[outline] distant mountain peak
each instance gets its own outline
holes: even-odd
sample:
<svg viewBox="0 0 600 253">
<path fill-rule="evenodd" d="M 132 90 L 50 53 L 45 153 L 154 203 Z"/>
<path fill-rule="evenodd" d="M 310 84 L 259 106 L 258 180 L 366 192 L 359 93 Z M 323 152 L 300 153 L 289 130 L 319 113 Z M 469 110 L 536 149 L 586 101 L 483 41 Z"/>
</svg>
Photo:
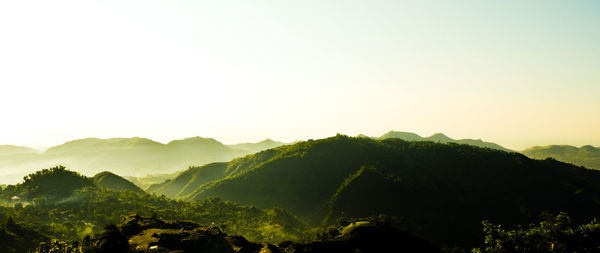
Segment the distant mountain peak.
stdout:
<svg viewBox="0 0 600 253">
<path fill-rule="evenodd" d="M 452 142 L 461 144 L 465 144 L 475 146 L 496 149 L 506 151 L 512 151 L 497 144 L 489 142 L 486 142 L 480 139 L 460 139 L 456 140 L 449 137 L 442 133 L 436 133 L 428 137 L 424 138 L 414 133 L 408 132 L 394 131 L 392 130 L 378 138 L 381 139 L 398 138 L 407 141 L 428 141 L 444 143 L 448 143 Z"/>
<path fill-rule="evenodd" d="M 380 139 L 397 138 L 408 141 L 422 141 L 423 139 L 424 138 L 414 133 L 409 132 L 395 131 L 391 130 L 393 131 L 390 131 L 378 138 Z"/>
<path fill-rule="evenodd" d="M 268 138 L 264 140 L 259 142 L 260 143 L 264 143 L 262 144 L 267 143 L 280 143 L 269 138 Z"/>
<path fill-rule="evenodd" d="M 37 153 L 37 151 L 31 148 L 21 146 L 9 145 L 0 145 L 0 155 L 4 154 L 7 155 L 24 154 L 28 154 Z"/>
<path fill-rule="evenodd" d="M 451 139 L 451 138 L 442 133 L 436 133 L 431 136 L 429 137 L 432 138 L 440 138 Z"/>
<path fill-rule="evenodd" d="M 208 138 L 197 136 L 195 137 L 191 137 L 178 140 L 174 140 L 168 143 L 167 145 L 187 144 L 196 144 L 200 143 L 205 144 L 216 144 L 223 145 L 222 143 L 212 138 Z"/>
</svg>

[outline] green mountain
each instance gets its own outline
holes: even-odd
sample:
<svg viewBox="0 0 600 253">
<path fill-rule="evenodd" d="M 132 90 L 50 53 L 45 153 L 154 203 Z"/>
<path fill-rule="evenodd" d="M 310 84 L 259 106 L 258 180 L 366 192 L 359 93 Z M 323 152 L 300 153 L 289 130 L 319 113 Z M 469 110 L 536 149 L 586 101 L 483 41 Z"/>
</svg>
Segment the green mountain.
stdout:
<svg viewBox="0 0 600 253">
<path fill-rule="evenodd" d="M 510 152 L 511 150 L 505 148 L 497 144 L 489 142 L 485 142 L 479 139 L 460 139 L 456 140 L 449 137 L 441 133 L 437 133 L 431 136 L 427 137 L 422 137 L 416 134 L 408 132 L 403 132 L 391 131 L 379 137 L 381 139 L 398 138 L 407 141 L 428 141 L 444 143 L 452 143 L 465 144 L 479 147 L 496 149 L 505 151 Z"/>
<path fill-rule="evenodd" d="M 71 196 L 75 191 L 90 187 L 96 187 L 91 179 L 81 175 L 79 173 L 67 170 L 63 165 L 51 168 L 42 170 L 24 177 L 23 182 L 14 186 L 10 186 L 3 190 L 3 195 L 16 196 L 22 200 L 31 201 L 56 201 Z"/>
<path fill-rule="evenodd" d="M 39 153 L 27 148 L 12 146 L 0 146 L 0 183 L 15 183 L 25 175 L 33 172 L 33 168 L 50 167 L 62 164 L 83 174 L 91 176 L 103 171 L 109 170 L 120 175 L 124 175 L 136 177 L 144 177 L 150 174 L 170 174 L 188 167 L 203 165 L 208 163 L 229 161 L 234 158 L 282 145 L 281 142 L 267 140 L 256 143 L 247 143 L 231 145 L 226 145 L 211 138 L 195 137 L 172 141 L 164 144 L 145 138 L 133 137 L 135 138 L 113 138 L 107 139 L 89 138 L 70 141 L 50 148 L 44 152 Z"/>
<path fill-rule="evenodd" d="M 592 169 L 600 170 L 600 147 L 597 148 L 589 145 L 583 146 L 579 148 L 573 146 L 563 145 L 552 145 L 548 146 L 536 146 L 520 152 L 530 157 L 536 159 L 540 159 L 553 158 L 561 161 L 583 166 Z"/>
<path fill-rule="evenodd" d="M 511 226 L 530 223 L 543 211 L 553 212 L 564 211 L 579 219 L 587 221 L 600 212 L 600 173 L 553 160 L 532 160 L 521 154 L 452 143 L 418 142 L 408 142 L 395 138 L 379 140 L 364 138 L 352 138 L 339 135 L 328 139 L 306 141 L 261 152 L 231 161 L 192 168 L 174 179 L 152 187 L 155 193 L 188 200 L 195 200 L 215 197 L 265 208 L 279 207 L 288 210 L 313 224 L 329 224 L 340 218 L 364 217 L 385 214 L 397 217 L 404 228 L 441 244 L 470 246 L 481 241 L 481 221 L 486 220 Z M 461 233 L 456 233 L 456 227 L 461 227 Z"/>
<path fill-rule="evenodd" d="M 223 178 L 226 176 L 225 171 L 227 163 L 214 163 L 203 166 L 197 167 L 192 167 L 181 173 L 173 179 L 169 179 L 162 183 L 152 185 L 145 191 L 152 193 L 161 194 L 173 198 L 180 198 L 197 190 L 201 186 L 209 182 Z"/>
<path fill-rule="evenodd" d="M 143 192 L 143 190 L 131 182 L 121 177 L 110 172 L 105 171 L 97 174 L 93 177 L 93 181 L 96 186 L 106 189 L 119 191 L 126 190 L 136 192 Z"/>
</svg>

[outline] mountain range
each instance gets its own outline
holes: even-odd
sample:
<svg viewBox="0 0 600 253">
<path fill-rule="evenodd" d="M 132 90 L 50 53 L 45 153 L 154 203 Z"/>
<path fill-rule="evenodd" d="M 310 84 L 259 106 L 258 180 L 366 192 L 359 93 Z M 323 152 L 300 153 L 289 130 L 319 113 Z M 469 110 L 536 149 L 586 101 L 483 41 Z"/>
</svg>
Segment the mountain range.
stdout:
<svg viewBox="0 0 600 253">
<path fill-rule="evenodd" d="M 172 141 L 165 144 L 145 138 L 133 137 L 135 138 L 112 138 L 108 139 L 90 138 L 74 140 L 57 146 L 51 147 L 44 152 L 40 152 L 31 148 L 9 145 L 0 145 L 0 184 L 13 183 L 17 182 L 25 175 L 41 168 L 63 165 L 86 175 L 91 176 L 103 171 L 110 171 L 125 177 L 129 179 L 145 189 L 150 185 L 174 178 L 181 171 L 191 166 L 199 166 L 214 162 L 227 162 L 232 159 L 285 144 L 269 139 L 256 143 L 244 143 L 227 145 L 211 138 L 195 137 Z M 595 169 L 600 169 L 600 149 L 590 146 L 578 147 L 553 145 L 555 146 L 535 147 L 520 152 L 530 157 L 540 159 L 551 158 Z M 427 137 L 422 137 L 414 133 L 394 131 L 390 131 L 378 137 L 358 136 L 380 140 L 394 138 L 410 141 L 429 141 L 433 142 L 466 144 L 479 147 L 501 150 L 510 152 L 511 150 L 495 143 L 485 141 L 478 139 L 454 139 L 440 133 Z"/>
<path fill-rule="evenodd" d="M 453 139 L 441 133 L 436 133 L 431 136 L 427 137 L 422 137 L 414 133 L 408 132 L 390 131 L 379 137 L 370 137 L 368 138 L 381 139 L 385 139 L 396 138 L 401 139 L 407 141 L 429 141 L 443 143 L 452 143 L 465 144 L 479 147 L 496 149 L 506 151 L 513 151 L 503 147 L 495 143 L 482 141 L 481 139 Z M 363 135 L 359 135 L 359 137 L 368 137 Z"/>
<path fill-rule="evenodd" d="M 234 158 L 253 153 L 266 149 L 282 145 L 283 143 L 271 140 L 266 140 L 256 143 L 247 143 L 231 145 L 226 145 L 211 138 L 196 137 L 177 140 L 164 144 L 145 138 L 133 137 L 135 138 L 113 138 L 109 139 L 89 138 L 70 141 L 58 146 L 51 147 L 44 152 L 38 152 L 30 148 L 6 145 L 0 147 L 0 183 L 16 183 L 25 175 L 41 168 L 63 165 L 86 175 L 93 175 L 106 170 L 125 176 L 145 176 L 149 174 L 161 174 L 177 172 L 190 166 L 199 165 L 219 161 L 228 161 Z"/>
<path fill-rule="evenodd" d="M 481 220 L 487 220 L 511 226 L 533 222 L 541 212 L 566 212 L 579 219 L 587 221 L 600 212 L 600 172 L 560 162 L 553 159 L 533 160 L 519 153 L 454 143 L 420 142 L 409 142 L 396 138 L 355 138 L 340 135 L 319 140 L 311 140 L 267 150 L 223 163 L 214 163 L 188 169 L 173 179 L 150 187 L 147 191 L 184 200 L 199 200 L 214 197 L 263 208 L 283 208 L 313 225 L 326 225 L 343 218 L 390 215 L 401 221 L 402 227 L 442 245 L 460 244 L 469 246 L 481 241 Z M 455 233 L 456 227 L 461 227 L 461 233 Z"/>
<path fill-rule="evenodd" d="M 150 214 L 156 212 L 162 216 L 211 222 L 218 218 L 226 225 L 222 228 L 276 241 L 287 238 L 302 238 L 308 226 L 314 228 L 327 228 L 348 220 L 376 220 L 392 221 L 396 225 L 445 248 L 452 247 L 471 248 L 484 241 L 481 223 L 484 220 L 510 228 L 538 221 L 540 215 L 566 212 L 572 217 L 574 224 L 581 224 L 595 218 L 600 211 L 600 172 L 551 159 L 535 160 L 516 152 L 509 152 L 494 148 L 460 144 L 438 133 L 424 141 L 406 141 L 393 136 L 416 139 L 415 135 L 394 133 L 380 138 L 337 136 L 323 139 L 303 141 L 264 150 L 225 162 L 214 162 L 199 166 L 192 166 L 163 182 L 152 185 L 144 191 L 116 173 L 103 171 L 92 177 L 86 177 L 61 167 L 43 170 L 26 176 L 21 184 L 7 186 L 1 192 L 2 200 L 15 205 L 14 212 L 20 212 L 22 206 L 31 204 L 46 214 L 45 208 L 52 208 L 51 216 L 31 216 L 29 223 L 34 224 L 37 219 L 63 219 L 58 214 L 75 215 L 71 221 L 79 228 L 55 227 L 46 228 L 70 238 L 87 229 L 97 230 L 98 226 L 134 209 Z M 102 151 L 114 157 L 127 157 L 116 152 L 148 151 L 159 145 L 168 146 L 178 154 L 192 154 L 206 152 L 201 148 L 220 144 L 212 139 L 193 138 L 162 144 L 143 138 L 74 141 L 45 151 L 49 155 L 86 154 L 91 150 Z M 322 230 L 319 236 L 336 236 L 331 230 Z M 217 216 L 228 210 L 228 217 Z M 22 203 L 18 208 L 16 202 Z"/>
</svg>

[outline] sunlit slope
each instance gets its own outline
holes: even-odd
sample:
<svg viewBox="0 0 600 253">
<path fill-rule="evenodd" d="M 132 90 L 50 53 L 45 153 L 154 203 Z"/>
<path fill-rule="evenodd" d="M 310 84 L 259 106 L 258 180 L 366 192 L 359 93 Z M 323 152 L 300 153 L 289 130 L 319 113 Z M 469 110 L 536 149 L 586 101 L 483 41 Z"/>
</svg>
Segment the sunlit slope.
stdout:
<svg viewBox="0 0 600 253">
<path fill-rule="evenodd" d="M 241 158 L 235 159 L 227 163 L 215 163 L 197 167 L 192 167 L 180 174 L 172 180 L 168 180 L 162 183 L 153 185 L 145 191 L 158 194 L 163 194 L 169 197 L 174 198 L 191 199 L 189 195 L 194 194 L 202 187 L 206 184 L 213 184 L 221 179 L 230 178 L 254 167 L 269 160 L 278 155 L 283 147 L 281 148 L 271 149 L 257 153 Z"/>
<path fill-rule="evenodd" d="M 222 178 L 209 182 L 201 181 L 193 183 L 203 176 L 198 173 L 195 180 L 183 174 L 176 180 L 184 181 L 186 185 L 202 185 L 193 191 L 168 182 L 161 186 L 169 189 L 171 196 L 192 200 L 216 196 L 229 200 L 264 208 L 281 207 L 315 224 L 322 222 L 330 223 L 340 217 L 361 217 L 380 214 L 386 214 L 399 217 L 407 229 L 439 242 L 468 244 L 472 238 L 480 239 L 481 229 L 481 220 L 486 219 L 505 224 L 528 224 L 543 211 L 565 211 L 582 220 L 590 219 L 600 211 L 600 173 L 552 160 L 532 160 L 521 154 L 465 145 L 428 142 L 408 142 L 397 139 L 376 140 L 365 138 L 355 138 L 340 135 L 326 139 L 303 142 L 262 152 L 213 167 Z M 452 233 L 455 226 L 465 227 L 464 232 L 460 236 Z"/>
<path fill-rule="evenodd" d="M 105 171 L 100 173 L 96 174 L 92 179 L 95 185 L 102 188 L 107 189 L 120 191 L 125 190 L 142 193 L 143 190 L 131 182 L 121 177 L 110 172 Z"/>
<path fill-rule="evenodd" d="M 521 152 L 522 153 L 532 158 L 538 159 L 553 158 L 561 161 L 583 166 L 592 169 L 600 170 L 600 149 L 589 145 L 578 148 L 573 146 L 563 145 L 551 145 L 542 147 L 538 146 L 527 149 Z"/>
</svg>

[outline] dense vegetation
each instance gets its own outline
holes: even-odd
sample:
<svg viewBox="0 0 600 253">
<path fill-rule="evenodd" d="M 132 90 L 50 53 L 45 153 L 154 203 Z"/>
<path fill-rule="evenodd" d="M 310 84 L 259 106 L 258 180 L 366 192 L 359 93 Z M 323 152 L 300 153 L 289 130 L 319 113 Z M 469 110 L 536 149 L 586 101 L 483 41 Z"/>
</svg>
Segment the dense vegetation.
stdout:
<svg viewBox="0 0 600 253">
<path fill-rule="evenodd" d="M 16 242 L 27 241 L 22 247 L 33 247 L 46 238 L 56 238 L 66 240 L 78 240 L 85 236 L 102 231 L 105 224 L 120 222 L 124 217 L 133 212 L 148 216 L 156 216 L 173 220 L 189 220 L 204 224 L 212 224 L 231 234 L 244 234 L 250 239 L 260 241 L 302 240 L 306 225 L 284 210 L 276 209 L 264 210 L 250 206 L 244 206 L 214 198 L 207 199 L 202 201 L 184 202 L 132 191 L 121 191 L 109 190 L 95 186 L 90 178 L 84 177 L 63 167 L 56 167 L 38 172 L 27 177 L 23 183 L 15 186 L 10 186 L 0 192 L 0 197 L 5 206 L 0 208 L 0 221 L 16 221 L 6 223 L 6 234 L 11 235 L 8 240 Z M 21 227 L 34 231 L 34 233 L 22 233 L 10 224 L 17 224 Z M 52 189 L 42 193 L 34 189 Z"/>
<path fill-rule="evenodd" d="M 234 160 L 228 163 L 219 163 L 190 169 L 172 180 L 150 188 L 157 193 L 186 200 L 201 199 L 217 196 L 224 199 L 265 208 L 279 207 L 285 209 L 315 225 L 330 224 L 339 218 L 363 217 L 384 214 L 394 216 L 401 220 L 401 226 L 443 245 L 472 247 L 483 239 L 480 227 L 481 219 L 511 226 L 533 222 L 542 211 L 558 212 L 563 211 L 577 217 L 576 222 L 584 222 L 600 214 L 600 173 L 553 160 L 532 160 L 521 154 L 452 143 L 408 142 L 396 138 L 381 140 L 365 138 L 353 138 L 340 135 L 326 139 L 302 142 L 265 151 Z M 456 233 L 456 227 L 461 227 L 461 233 Z"/>
<path fill-rule="evenodd" d="M 583 146 L 579 148 L 573 146 L 563 145 L 552 145 L 550 146 L 545 146 L 541 147 L 537 146 L 522 151 L 522 153 L 532 158 L 539 159 L 553 158 L 561 161 L 584 166 L 591 169 L 600 170 L 600 148 L 589 146 Z"/>
<path fill-rule="evenodd" d="M 403 248 L 439 252 L 437 248 L 419 237 L 425 238 L 451 252 L 463 252 L 474 247 L 476 252 L 587 252 L 599 250 L 596 238 L 600 235 L 596 220 L 586 224 L 600 213 L 600 172 L 560 162 L 553 159 L 532 160 L 522 154 L 453 143 L 426 141 L 407 142 L 397 138 L 355 138 L 339 135 L 327 139 L 307 141 L 271 149 L 226 162 L 219 162 L 191 168 L 164 182 L 151 186 L 146 193 L 126 179 L 110 172 L 103 172 L 89 178 L 60 166 L 31 173 L 20 184 L 4 186 L 0 192 L 0 252 L 22 252 L 33 249 L 42 242 L 39 252 L 102 252 L 103 247 L 121 247 L 131 252 L 146 252 L 151 245 L 146 243 L 140 248 L 127 240 L 158 243 L 165 250 L 198 250 L 199 238 L 213 238 L 223 252 L 249 247 L 246 252 L 257 252 L 262 249 L 298 252 L 356 251 L 373 252 L 375 247 Z M 394 243 L 373 246 L 378 237 Z M 132 217 L 145 225 L 131 227 Z M 249 241 L 279 243 L 278 245 L 250 243 Z M 158 221 L 162 219 L 183 221 L 174 223 Z M 226 234 L 239 234 L 245 237 L 231 237 Z M 572 220 L 561 211 L 572 215 Z M 440 141 L 444 136 L 434 135 Z"/>
<path fill-rule="evenodd" d="M 495 225 L 487 221 L 483 221 L 485 236 L 485 247 L 473 251 L 476 253 L 507 253 L 511 252 L 534 253 L 549 252 L 559 253 L 582 252 L 600 252 L 600 224 L 595 219 L 589 223 L 578 226 L 573 225 L 571 218 L 564 213 L 561 213 L 555 216 L 546 215 L 546 218 L 537 225 L 532 224 L 526 228 L 521 227 L 511 230 L 506 230 L 500 225 Z"/>
</svg>

